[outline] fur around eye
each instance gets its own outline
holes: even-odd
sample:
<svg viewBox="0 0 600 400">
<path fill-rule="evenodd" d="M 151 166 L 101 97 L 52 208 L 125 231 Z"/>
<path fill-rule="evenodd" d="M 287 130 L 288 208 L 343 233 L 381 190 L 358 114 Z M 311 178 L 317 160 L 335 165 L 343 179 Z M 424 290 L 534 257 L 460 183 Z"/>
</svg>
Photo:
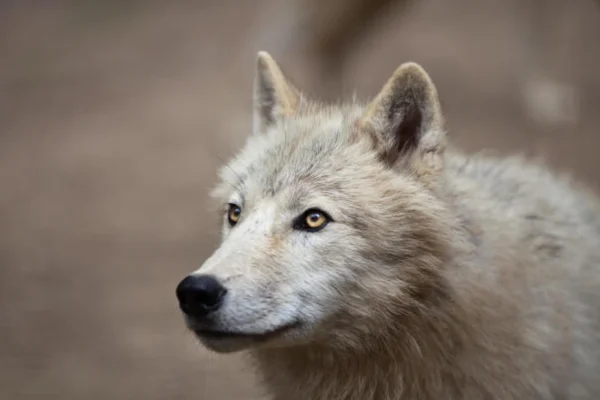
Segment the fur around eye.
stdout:
<svg viewBox="0 0 600 400">
<path fill-rule="evenodd" d="M 241 208 L 238 206 L 234 204 L 229 204 L 229 207 L 227 212 L 227 216 L 228 222 L 231 227 L 235 226 L 239 220 L 241 216 Z"/>
<path fill-rule="evenodd" d="M 294 229 L 301 230 L 309 232 L 313 232 L 318 231 L 324 228 L 331 220 L 328 214 L 321 210 L 313 208 L 306 211 L 294 221 Z"/>
</svg>

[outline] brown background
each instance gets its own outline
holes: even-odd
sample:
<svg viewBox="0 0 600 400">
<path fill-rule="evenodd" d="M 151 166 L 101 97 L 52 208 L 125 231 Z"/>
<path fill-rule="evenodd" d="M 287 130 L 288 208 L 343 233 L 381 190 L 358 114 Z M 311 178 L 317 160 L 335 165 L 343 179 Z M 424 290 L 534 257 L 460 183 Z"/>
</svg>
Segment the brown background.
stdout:
<svg viewBox="0 0 600 400">
<path fill-rule="evenodd" d="M 84 1 L 3 1 L 0 10 L 0 399 L 250 399 L 258 397 L 250 372 L 238 356 L 221 357 L 206 353 L 184 329 L 174 296 L 175 283 L 198 266 L 216 245 L 218 220 L 208 208 L 207 195 L 218 165 L 241 146 L 250 129 L 251 88 L 256 50 L 269 49 L 300 85 L 319 92 L 319 83 L 284 40 L 288 18 L 283 0 L 157 2 Z M 404 17 L 389 11 L 353 48 L 343 72 L 344 94 L 356 89 L 362 98 L 372 95 L 401 61 L 413 60 L 422 64 L 437 82 L 453 139 L 468 150 L 488 148 L 544 155 L 556 166 L 572 172 L 596 188 L 600 187 L 598 168 L 600 77 L 600 7 L 591 0 L 553 1 L 552 69 L 576 85 L 580 98 L 580 119 L 574 124 L 544 129 L 529 122 L 519 103 L 519 39 L 515 26 L 519 0 L 423 0 Z"/>
</svg>

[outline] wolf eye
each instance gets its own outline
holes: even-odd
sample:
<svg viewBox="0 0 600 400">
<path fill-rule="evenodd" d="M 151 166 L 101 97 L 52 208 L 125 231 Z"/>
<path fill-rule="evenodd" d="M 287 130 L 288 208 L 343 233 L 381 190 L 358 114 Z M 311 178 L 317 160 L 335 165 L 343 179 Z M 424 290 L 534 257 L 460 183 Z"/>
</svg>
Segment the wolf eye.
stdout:
<svg viewBox="0 0 600 400">
<path fill-rule="evenodd" d="M 241 214 L 241 208 L 238 206 L 234 204 L 229 204 L 229 207 L 227 215 L 228 221 L 231 227 L 232 227 L 237 224 L 240 218 Z"/>
<path fill-rule="evenodd" d="M 314 232 L 319 230 L 325 227 L 332 219 L 324 212 L 318 209 L 310 209 L 305 211 L 301 216 L 297 218 L 294 224 L 294 229 L 307 231 L 310 232 Z"/>
</svg>

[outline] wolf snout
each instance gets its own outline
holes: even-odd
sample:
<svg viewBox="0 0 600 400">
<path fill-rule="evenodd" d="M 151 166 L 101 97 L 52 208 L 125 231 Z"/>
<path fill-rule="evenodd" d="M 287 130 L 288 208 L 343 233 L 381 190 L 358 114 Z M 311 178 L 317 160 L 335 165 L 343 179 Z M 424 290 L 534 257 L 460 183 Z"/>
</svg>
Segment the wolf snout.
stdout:
<svg viewBox="0 0 600 400">
<path fill-rule="evenodd" d="M 178 299 L 181 310 L 187 315 L 194 318 L 201 318 L 212 312 L 217 311 L 222 304 L 224 298 L 227 293 L 227 289 L 214 277 L 210 275 L 189 275 L 180 282 L 176 289 L 176 295 Z"/>
</svg>

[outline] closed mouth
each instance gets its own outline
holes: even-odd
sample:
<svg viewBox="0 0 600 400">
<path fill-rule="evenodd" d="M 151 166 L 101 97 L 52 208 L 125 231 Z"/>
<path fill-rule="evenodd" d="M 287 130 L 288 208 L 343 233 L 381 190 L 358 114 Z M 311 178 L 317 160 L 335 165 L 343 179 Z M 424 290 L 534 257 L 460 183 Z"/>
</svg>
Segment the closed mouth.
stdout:
<svg viewBox="0 0 600 400">
<path fill-rule="evenodd" d="M 195 334 L 203 338 L 215 340 L 234 339 L 242 339 L 265 340 L 281 334 L 298 326 L 298 322 L 284 325 L 278 328 L 277 328 L 259 333 L 251 333 L 232 331 L 205 329 L 194 329 Z"/>
</svg>

